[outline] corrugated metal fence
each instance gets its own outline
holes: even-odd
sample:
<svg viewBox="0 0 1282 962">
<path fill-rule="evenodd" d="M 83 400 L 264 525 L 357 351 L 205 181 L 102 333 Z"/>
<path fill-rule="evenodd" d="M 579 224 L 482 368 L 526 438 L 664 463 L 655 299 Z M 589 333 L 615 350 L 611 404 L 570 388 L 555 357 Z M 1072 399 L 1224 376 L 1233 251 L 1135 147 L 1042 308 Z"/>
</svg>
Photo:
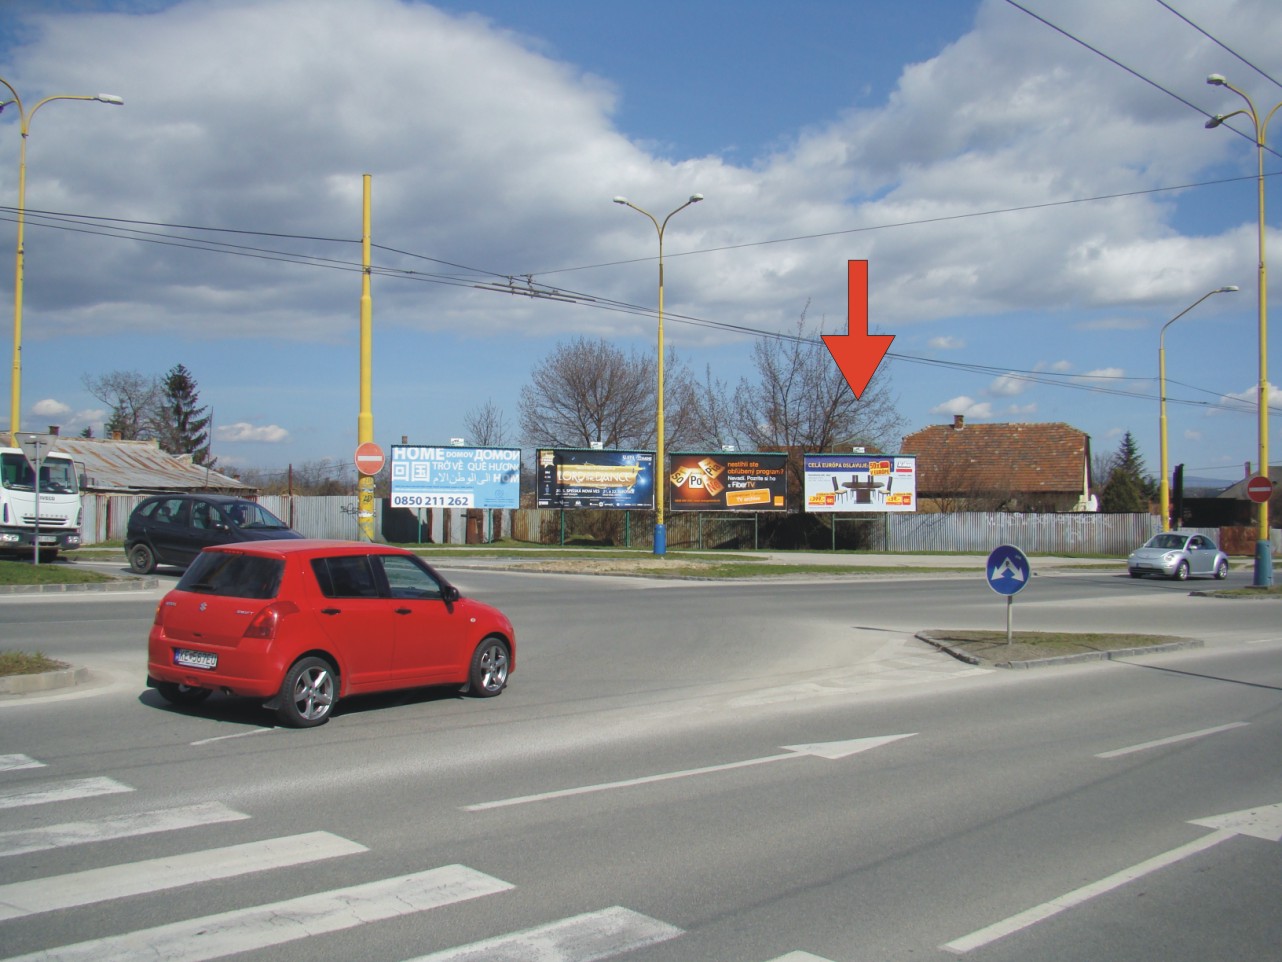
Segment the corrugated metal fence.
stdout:
<svg viewBox="0 0 1282 962">
<path fill-rule="evenodd" d="M 932 551 L 941 552 L 988 552 L 998 545 L 1012 544 L 1027 552 L 1043 554 L 1077 554 L 1114 556 L 1126 554 L 1160 530 L 1160 518 L 1146 514 L 1087 514 L 969 513 L 888 514 L 886 550 L 892 552 Z"/>
</svg>

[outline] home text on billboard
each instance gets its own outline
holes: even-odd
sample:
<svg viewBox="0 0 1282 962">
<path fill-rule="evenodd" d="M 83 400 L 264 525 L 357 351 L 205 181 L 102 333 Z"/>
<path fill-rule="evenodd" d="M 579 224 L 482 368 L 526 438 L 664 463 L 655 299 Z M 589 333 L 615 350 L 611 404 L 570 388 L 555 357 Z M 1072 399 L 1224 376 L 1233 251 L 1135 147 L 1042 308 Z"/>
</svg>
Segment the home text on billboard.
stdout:
<svg viewBox="0 0 1282 962">
<path fill-rule="evenodd" d="M 391 506 L 403 508 L 461 508 L 514 509 L 519 508 L 521 455 L 520 449 L 448 446 L 394 445 L 391 449 Z"/>
</svg>

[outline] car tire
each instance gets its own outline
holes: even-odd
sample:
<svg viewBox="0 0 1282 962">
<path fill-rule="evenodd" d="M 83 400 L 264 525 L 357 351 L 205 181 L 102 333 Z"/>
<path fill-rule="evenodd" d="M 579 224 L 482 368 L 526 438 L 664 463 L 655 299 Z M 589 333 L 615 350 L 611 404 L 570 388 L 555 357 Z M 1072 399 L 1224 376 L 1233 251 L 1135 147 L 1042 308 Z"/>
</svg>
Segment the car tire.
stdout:
<svg viewBox="0 0 1282 962">
<path fill-rule="evenodd" d="M 506 642 L 497 636 L 489 636 L 481 641 L 473 653 L 470 665 L 467 690 L 473 697 L 492 697 L 498 695 L 507 685 L 510 661 L 510 650 Z"/>
<path fill-rule="evenodd" d="M 137 544 L 129 549 L 128 560 L 130 569 L 137 574 L 149 574 L 155 571 L 156 561 L 153 551 L 145 544 Z"/>
<path fill-rule="evenodd" d="M 1188 580 L 1190 572 L 1188 561 L 1181 561 L 1172 576 L 1173 580 L 1182 581 Z"/>
<path fill-rule="evenodd" d="M 326 660 L 316 657 L 305 657 L 296 662 L 287 672 L 281 686 L 277 713 L 282 722 L 292 727 L 305 728 L 324 724 L 329 718 L 336 703 L 339 689 L 337 676 L 331 664 Z"/>
<path fill-rule="evenodd" d="M 185 685 L 180 683 L 160 682 L 156 685 L 157 692 L 169 703 L 175 705 L 193 705 L 202 702 L 212 694 L 210 689 Z"/>
<path fill-rule="evenodd" d="M 1139 578 L 1143 576 L 1143 572 L 1129 568 L 1128 573 L 1131 578 Z"/>
<path fill-rule="evenodd" d="M 1227 578 L 1229 571 L 1229 566 L 1227 560 L 1221 560 L 1217 565 L 1214 572 L 1214 577 L 1218 580 L 1223 580 Z"/>
</svg>

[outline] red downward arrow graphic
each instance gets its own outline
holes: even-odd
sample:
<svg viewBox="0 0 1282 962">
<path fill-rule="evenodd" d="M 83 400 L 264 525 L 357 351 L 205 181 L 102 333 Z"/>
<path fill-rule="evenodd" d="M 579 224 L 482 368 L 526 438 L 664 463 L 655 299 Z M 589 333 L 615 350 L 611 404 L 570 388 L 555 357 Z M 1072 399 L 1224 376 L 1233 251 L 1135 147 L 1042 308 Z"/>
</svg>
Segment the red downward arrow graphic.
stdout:
<svg viewBox="0 0 1282 962">
<path fill-rule="evenodd" d="M 869 335 L 868 330 L 868 261 L 848 261 L 848 333 L 844 335 L 822 335 L 823 340 L 857 399 L 863 394 L 894 339 L 894 335 Z"/>
</svg>

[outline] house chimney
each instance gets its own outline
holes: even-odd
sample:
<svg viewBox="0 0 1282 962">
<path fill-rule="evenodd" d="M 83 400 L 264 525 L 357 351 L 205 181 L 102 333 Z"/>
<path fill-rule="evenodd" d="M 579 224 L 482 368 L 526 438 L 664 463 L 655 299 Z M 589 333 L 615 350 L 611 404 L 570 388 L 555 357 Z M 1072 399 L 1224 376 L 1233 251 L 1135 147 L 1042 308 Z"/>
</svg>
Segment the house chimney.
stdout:
<svg viewBox="0 0 1282 962">
<path fill-rule="evenodd" d="M 55 437 L 59 436 L 60 429 L 60 425 L 50 425 L 48 428 L 48 434 Z"/>
<path fill-rule="evenodd" d="M 955 413 L 953 421 L 953 430 L 960 430 L 964 429 L 964 415 Z"/>
</svg>

